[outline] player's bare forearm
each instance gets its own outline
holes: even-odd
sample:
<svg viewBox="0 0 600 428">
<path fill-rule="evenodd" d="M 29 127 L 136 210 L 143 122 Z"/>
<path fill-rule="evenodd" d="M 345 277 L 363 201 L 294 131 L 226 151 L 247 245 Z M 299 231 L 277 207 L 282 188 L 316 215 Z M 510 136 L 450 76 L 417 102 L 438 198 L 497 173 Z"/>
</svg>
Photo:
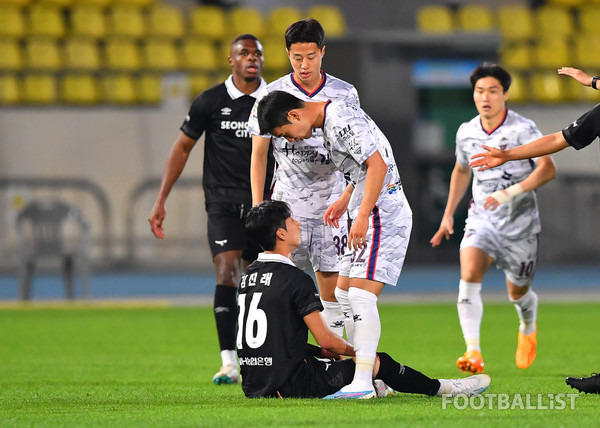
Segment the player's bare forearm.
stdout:
<svg viewBox="0 0 600 428">
<path fill-rule="evenodd" d="M 585 86 L 591 87 L 592 81 L 592 76 L 591 76 L 579 69 L 572 67 L 562 67 L 558 69 L 558 74 L 570 76 Z"/>
<path fill-rule="evenodd" d="M 304 317 L 304 321 L 315 339 L 318 345 L 334 354 L 350 356 L 354 356 L 354 348 L 351 344 L 331 331 L 324 321 L 319 311 L 314 311 Z"/>
<path fill-rule="evenodd" d="M 537 168 L 525 179 L 520 183 L 525 193 L 536 189 L 555 178 L 556 172 L 555 163 L 550 155 L 545 155 L 547 156 L 540 157 L 537 162 Z"/>
<path fill-rule="evenodd" d="M 328 207 L 323 217 L 324 224 L 337 228 L 339 227 L 339 220 L 344 213 L 346 212 L 352 192 L 353 192 L 353 186 L 348 185 L 338 200 L 333 203 L 330 207 Z"/>
<path fill-rule="evenodd" d="M 266 178 L 266 174 L 268 159 L 268 151 L 270 140 L 259 136 L 252 136 L 252 150 L 250 170 L 250 175 L 252 199 L 252 204 L 255 205 L 262 201 L 264 197 L 264 189 Z"/>
</svg>

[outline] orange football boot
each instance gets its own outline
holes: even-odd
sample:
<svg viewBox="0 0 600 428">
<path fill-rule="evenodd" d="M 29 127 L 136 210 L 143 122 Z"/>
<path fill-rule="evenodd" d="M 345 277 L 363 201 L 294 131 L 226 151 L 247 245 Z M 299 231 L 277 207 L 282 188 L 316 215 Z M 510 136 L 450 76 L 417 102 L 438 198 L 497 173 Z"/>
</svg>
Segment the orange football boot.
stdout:
<svg viewBox="0 0 600 428">
<path fill-rule="evenodd" d="M 517 367 L 521 369 L 526 369 L 532 364 L 536 357 L 537 333 L 537 326 L 536 329 L 533 333 L 526 335 L 519 331 L 517 348 L 515 358 Z"/>
<path fill-rule="evenodd" d="M 476 350 L 466 351 L 463 356 L 459 357 L 456 364 L 459 369 L 464 372 L 469 372 L 474 375 L 474 374 L 483 373 L 484 371 L 484 363 L 482 357 L 481 352 Z"/>
</svg>

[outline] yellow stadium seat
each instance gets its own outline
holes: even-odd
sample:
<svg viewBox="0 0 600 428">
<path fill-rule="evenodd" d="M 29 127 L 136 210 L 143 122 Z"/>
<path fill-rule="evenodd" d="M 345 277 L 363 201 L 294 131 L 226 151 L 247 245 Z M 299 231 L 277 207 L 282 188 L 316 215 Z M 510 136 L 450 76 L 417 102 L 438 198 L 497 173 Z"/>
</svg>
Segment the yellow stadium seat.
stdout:
<svg viewBox="0 0 600 428">
<path fill-rule="evenodd" d="M 25 62 L 28 68 L 34 70 L 40 70 L 59 71 L 63 64 L 61 52 L 57 43 L 54 39 L 34 37 L 28 39 L 25 43 L 24 49 L 26 62 Z"/>
<path fill-rule="evenodd" d="M 135 41 L 124 39 L 116 38 L 114 39 L 108 39 L 104 45 L 104 66 L 110 70 L 131 71 L 136 71 L 140 69 L 141 65 L 141 57 L 140 50 Z"/>
<path fill-rule="evenodd" d="M 600 71 L 600 34 L 591 34 L 580 37 L 574 39 L 574 49 L 575 63 L 578 67 L 589 70 L 596 70 Z"/>
<path fill-rule="evenodd" d="M 194 36 L 203 37 L 212 40 L 221 40 L 226 38 L 227 32 L 227 18 L 226 14 L 222 8 L 216 6 L 202 5 L 192 9 L 190 17 L 190 33 Z"/>
<path fill-rule="evenodd" d="M 149 40 L 144 43 L 142 47 L 143 69 L 155 71 L 176 71 L 180 66 L 179 52 L 172 41 L 161 39 L 159 40 Z"/>
<path fill-rule="evenodd" d="M 50 73 L 28 73 L 23 77 L 22 92 L 22 99 L 24 103 L 33 104 L 46 105 L 56 103 L 57 99 L 57 90 L 56 81 L 54 75 Z"/>
<path fill-rule="evenodd" d="M 502 44 L 500 48 L 500 63 L 505 67 L 509 69 L 520 70 L 529 70 L 532 66 L 532 48 L 529 42 L 525 41 L 509 41 Z"/>
<path fill-rule="evenodd" d="M 574 102 L 583 102 L 596 104 L 600 102 L 600 96 L 597 90 L 582 85 L 576 80 L 566 76 L 561 76 L 564 80 L 567 92 L 570 100 Z"/>
<path fill-rule="evenodd" d="M 563 37 L 570 37 L 574 32 L 574 20 L 570 10 L 563 7 L 551 5 L 544 5 L 535 10 L 534 16 L 536 25 L 534 37 L 545 37 L 550 35 L 554 37 L 560 36 Z"/>
<path fill-rule="evenodd" d="M 99 49 L 95 40 L 86 38 L 70 38 L 65 41 L 63 48 L 64 67 L 68 70 L 79 70 L 94 71 L 101 68 L 101 63 Z"/>
<path fill-rule="evenodd" d="M 531 39 L 534 34 L 534 24 L 533 15 L 530 8 L 525 5 L 518 4 L 500 5 L 497 10 L 497 24 L 501 35 L 504 40 L 524 40 Z"/>
<path fill-rule="evenodd" d="M 62 76 L 61 82 L 60 97 L 63 103 L 68 104 L 96 104 L 100 102 L 100 89 L 96 77 L 90 73 L 68 73 Z"/>
<path fill-rule="evenodd" d="M 313 18 L 319 21 L 325 31 L 326 37 L 331 38 L 336 38 L 345 35 L 346 31 L 346 23 L 345 18 L 341 10 L 337 7 L 333 5 L 317 5 L 310 8 L 307 12 L 308 17 Z"/>
<path fill-rule="evenodd" d="M 577 7 L 584 4 L 587 0 L 547 0 L 547 3 L 561 6 L 566 7 Z"/>
<path fill-rule="evenodd" d="M 466 32 L 490 32 L 495 30 L 495 25 L 492 11 L 486 6 L 478 4 L 466 4 L 459 8 L 456 15 L 457 21 L 457 29 Z"/>
<path fill-rule="evenodd" d="M 147 31 L 145 17 L 142 10 L 138 7 L 118 4 L 108 10 L 108 32 L 113 36 L 122 36 L 136 38 L 141 38 L 145 36 Z"/>
<path fill-rule="evenodd" d="M 579 27 L 581 31 L 582 37 L 586 37 L 589 34 L 600 34 L 600 5 L 587 5 L 580 8 L 578 16 Z"/>
<path fill-rule="evenodd" d="M 21 49 L 17 41 L 9 39 L 0 39 L 0 70 L 9 71 L 17 71 L 21 69 L 23 65 L 23 57 Z"/>
<path fill-rule="evenodd" d="M 0 38 L 22 38 L 26 33 L 26 29 L 25 22 L 21 7 L 0 4 Z"/>
<path fill-rule="evenodd" d="M 33 0 L 0 0 L 0 4 L 12 6 L 26 6 L 33 2 L 31 1 Z"/>
<path fill-rule="evenodd" d="M 64 8 L 71 6 L 75 1 L 76 0 L 36 0 L 36 4 L 43 4 L 48 5 L 53 7 Z"/>
<path fill-rule="evenodd" d="M 161 99 L 161 82 L 162 78 L 160 74 L 152 73 L 144 73 L 139 77 L 138 82 L 138 92 L 139 96 L 138 101 L 144 104 L 156 104 L 160 103 Z"/>
<path fill-rule="evenodd" d="M 189 73 L 188 76 L 190 95 L 192 97 L 194 97 L 205 90 L 211 87 L 213 81 L 210 74 L 204 73 Z"/>
<path fill-rule="evenodd" d="M 28 31 L 30 35 L 60 38 L 65 35 L 65 22 L 63 12 L 60 8 L 41 4 L 34 4 L 29 8 L 28 19 Z"/>
<path fill-rule="evenodd" d="M 533 52 L 534 65 L 540 68 L 557 68 L 572 63 L 572 52 L 568 43 L 563 37 L 547 37 L 536 41 Z"/>
<path fill-rule="evenodd" d="M 153 0 L 114 0 L 115 5 L 117 2 L 121 4 L 128 5 L 132 5 L 138 7 L 151 7 L 157 1 Z"/>
<path fill-rule="evenodd" d="M 262 43 L 265 69 L 269 70 L 269 72 L 273 72 L 283 74 L 291 67 L 286 51 L 285 42 L 283 37 L 279 36 L 280 37 L 272 37 L 263 39 Z"/>
<path fill-rule="evenodd" d="M 181 38 L 185 33 L 185 23 L 182 12 L 179 8 L 165 4 L 161 4 L 150 8 L 148 16 L 148 34 L 151 36 L 155 36 L 173 38 Z"/>
<path fill-rule="evenodd" d="M 104 7 L 109 6 L 117 2 L 119 0 L 76 0 L 76 4 L 84 6 L 97 6 Z"/>
<path fill-rule="evenodd" d="M 265 21 L 261 11 L 255 8 L 242 6 L 238 6 L 229 11 L 229 37 L 233 38 L 241 34 L 250 33 L 258 38 L 262 37 L 265 31 Z"/>
<path fill-rule="evenodd" d="M 560 103 L 568 101 L 569 98 L 565 88 L 565 83 L 561 76 L 558 75 L 554 69 L 550 71 L 538 72 L 533 73 L 531 76 L 530 82 L 532 90 L 532 100 L 541 103 Z"/>
<path fill-rule="evenodd" d="M 279 6 L 271 10 L 267 17 L 267 32 L 269 36 L 275 37 L 279 37 L 283 40 L 285 32 L 289 25 L 300 20 L 304 17 L 303 13 L 297 8 L 292 6 Z"/>
<path fill-rule="evenodd" d="M 71 7 L 70 20 L 71 25 L 70 27 L 72 35 L 99 38 L 103 38 L 106 34 L 106 21 L 104 12 L 101 6 L 85 5 Z"/>
<path fill-rule="evenodd" d="M 219 66 L 219 59 L 217 55 L 217 50 L 213 42 L 205 39 L 190 38 L 183 41 L 182 50 L 182 65 L 186 70 L 207 71 L 211 71 L 216 70 Z"/>
<path fill-rule="evenodd" d="M 448 34 L 453 32 L 455 27 L 454 19 L 455 20 L 453 12 L 448 7 L 441 5 L 427 5 L 429 6 L 424 6 L 417 10 L 416 23 L 417 29 L 423 33 L 438 34 Z"/>
<path fill-rule="evenodd" d="M 111 104 L 119 104 L 126 105 L 138 103 L 138 97 L 136 85 L 132 75 L 124 73 L 118 73 L 116 74 L 108 74 L 103 77 L 102 85 L 103 87 L 104 101 Z"/>
<path fill-rule="evenodd" d="M 19 79 L 16 74 L 10 73 L 4 73 L 0 75 L 0 105 L 12 105 L 17 104 L 21 102 L 21 92 L 20 83 Z"/>
<path fill-rule="evenodd" d="M 517 104 L 527 102 L 529 99 L 528 88 L 529 86 L 525 78 L 521 73 L 512 71 L 509 68 L 512 81 L 508 92 L 509 94 L 508 102 Z"/>
</svg>

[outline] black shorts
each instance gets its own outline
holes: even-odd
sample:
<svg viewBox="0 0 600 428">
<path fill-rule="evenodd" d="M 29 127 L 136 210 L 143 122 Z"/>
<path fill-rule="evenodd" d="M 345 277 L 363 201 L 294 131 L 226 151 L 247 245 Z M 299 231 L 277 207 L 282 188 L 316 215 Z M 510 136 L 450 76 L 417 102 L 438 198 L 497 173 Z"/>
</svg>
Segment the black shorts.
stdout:
<svg viewBox="0 0 600 428">
<path fill-rule="evenodd" d="M 244 231 L 243 224 L 247 212 L 251 207 L 251 203 L 246 204 L 236 203 L 216 202 L 206 203 L 206 207 L 208 222 L 207 229 L 208 240 L 213 259 L 218 254 L 229 251 L 242 251 L 242 258 L 249 262 L 255 261 L 261 248 L 253 242 L 246 239 Z"/>
<path fill-rule="evenodd" d="M 355 362 L 350 358 L 339 361 L 324 362 L 308 355 L 305 359 L 305 364 L 291 376 L 287 382 L 278 389 L 278 396 L 285 398 L 322 398 L 328 395 L 336 392 L 346 385 L 351 383 L 353 379 L 355 370 Z"/>
</svg>

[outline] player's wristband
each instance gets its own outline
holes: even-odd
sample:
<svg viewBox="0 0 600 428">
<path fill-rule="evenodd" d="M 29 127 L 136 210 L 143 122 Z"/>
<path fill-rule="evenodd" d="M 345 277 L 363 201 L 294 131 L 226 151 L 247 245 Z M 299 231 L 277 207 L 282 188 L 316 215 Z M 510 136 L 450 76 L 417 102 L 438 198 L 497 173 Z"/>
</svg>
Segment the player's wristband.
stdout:
<svg viewBox="0 0 600 428">
<path fill-rule="evenodd" d="M 505 189 L 494 192 L 490 196 L 496 200 L 500 205 L 508 201 L 518 195 L 524 193 L 524 191 L 520 183 L 517 183 Z"/>
<path fill-rule="evenodd" d="M 597 80 L 600 78 L 597 76 L 593 76 L 591 84 L 591 87 L 594 89 L 598 89 L 597 86 Z"/>
</svg>

